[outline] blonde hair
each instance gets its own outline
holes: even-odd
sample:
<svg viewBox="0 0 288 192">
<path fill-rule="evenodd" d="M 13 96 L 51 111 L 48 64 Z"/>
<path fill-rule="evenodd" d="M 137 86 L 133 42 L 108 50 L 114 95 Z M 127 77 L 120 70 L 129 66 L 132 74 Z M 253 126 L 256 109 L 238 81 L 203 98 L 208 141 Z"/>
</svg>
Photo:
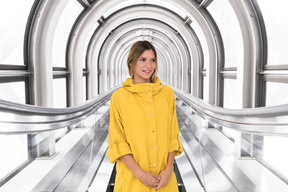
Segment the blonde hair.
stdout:
<svg viewBox="0 0 288 192">
<path fill-rule="evenodd" d="M 143 53 L 143 52 L 147 50 L 151 50 L 154 52 L 155 58 L 155 69 L 153 73 L 150 78 L 151 83 L 155 83 L 157 78 L 158 66 L 157 55 L 155 47 L 149 42 L 147 41 L 137 41 L 137 42 L 133 44 L 130 50 L 127 60 L 127 65 L 129 74 L 133 80 L 134 76 L 134 69 L 138 60 Z"/>
</svg>

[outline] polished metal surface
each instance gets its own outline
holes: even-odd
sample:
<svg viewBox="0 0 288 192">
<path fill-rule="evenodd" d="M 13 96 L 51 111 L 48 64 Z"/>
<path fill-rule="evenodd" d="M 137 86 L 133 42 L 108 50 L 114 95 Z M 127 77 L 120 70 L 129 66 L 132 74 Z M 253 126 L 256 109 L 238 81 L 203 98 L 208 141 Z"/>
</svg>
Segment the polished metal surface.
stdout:
<svg viewBox="0 0 288 192">
<path fill-rule="evenodd" d="M 88 192 L 105 192 L 109 183 L 109 182 L 114 165 L 115 164 L 111 164 L 107 155 L 105 155 L 102 163 L 98 170 L 96 175 L 95 176 L 93 181 L 90 186 L 88 190 Z M 106 144 L 106 147 L 108 147 L 108 141 Z"/>
<path fill-rule="evenodd" d="M 178 89 L 173 88 L 176 96 L 186 104 L 191 107 L 192 107 L 194 111 L 204 119 L 208 120 L 212 124 L 218 125 L 230 128 L 241 132 L 248 133 L 255 133 L 259 135 L 279 135 L 288 134 L 288 127 L 287 129 L 288 121 L 288 104 L 281 105 L 269 107 L 248 108 L 244 109 L 228 109 L 211 105 L 198 98 L 193 96 Z"/>
<path fill-rule="evenodd" d="M 192 168 L 197 175 L 197 179 L 206 191 L 211 192 L 215 191 L 228 192 L 248 191 L 251 192 L 257 191 L 254 183 L 241 171 L 230 157 L 222 152 L 204 133 L 186 114 L 182 111 L 181 107 L 177 106 L 177 114 L 181 136 L 181 140 L 188 163 L 186 163 L 186 171 L 192 172 L 191 171 Z M 190 178 L 191 172 L 190 175 L 181 174 L 184 182 L 184 185 L 190 188 L 194 187 Z"/>
<path fill-rule="evenodd" d="M 220 129 L 224 126 L 237 131 L 231 138 L 235 145 L 234 156 L 241 157 L 243 152 L 257 159 L 259 149 L 260 157 L 272 155 L 276 160 L 271 169 L 278 163 L 278 154 L 285 154 L 282 150 L 275 155 L 264 153 L 264 149 L 268 146 L 265 135 L 288 136 L 288 104 L 270 107 L 258 107 L 269 105 L 270 83 L 288 83 L 288 69 L 285 55 L 271 46 L 275 43 L 281 49 L 282 45 L 270 29 L 273 17 L 262 19 L 268 13 L 275 18 L 286 18 L 267 7 L 272 12 L 266 12 L 265 7 L 259 7 L 263 1 L 252 0 L 242 1 L 227 1 L 230 8 L 216 5 L 222 1 L 204 0 L 175 0 L 141 0 L 137 1 L 125 0 L 94 0 L 62 1 L 46 0 L 34 2 L 33 7 L 28 8 L 30 15 L 26 23 L 13 22 L 6 26 L 13 30 L 5 30 L 1 47 L 5 52 L 0 68 L 0 83 L 11 83 L 20 82 L 25 84 L 26 103 L 42 107 L 23 105 L 0 100 L 0 134 L 28 134 L 29 160 L 42 155 L 53 156 L 55 152 L 55 130 L 65 127 L 73 128 L 90 116 L 110 98 L 113 90 L 81 104 L 85 97 L 84 88 L 90 98 L 121 83 L 126 74 L 126 57 L 132 43 L 138 40 L 150 40 L 158 50 L 159 66 L 159 78 L 176 87 L 175 94 L 198 115 L 207 120 L 208 124 Z M 191 119 L 181 113 L 181 106 L 178 111 L 180 131 L 185 153 L 177 160 L 187 191 L 249 191 L 255 191 L 255 187 L 234 164 L 232 159 L 222 153 Z M 54 191 L 85 191 L 95 176 L 95 192 L 101 183 L 106 185 L 111 167 L 105 154 L 107 149 L 107 130 L 88 132 L 67 155 L 64 161 L 55 167 L 47 177 L 52 180 L 44 180 L 41 187 Z M 83 5 L 78 15 L 73 11 L 69 13 L 77 17 L 72 28 L 64 27 L 69 33 L 65 35 L 61 34 L 61 44 L 66 46 L 62 53 L 66 58 L 61 61 L 64 67 L 54 67 L 60 63 L 53 61 L 58 55 L 53 52 L 60 30 L 59 25 L 67 12 L 71 11 L 71 1 L 75 6 Z M 66 99 L 70 108 L 64 109 L 47 108 L 53 105 L 54 82 L 56 78 L 66 78 Z M 240 43 L 234 44 L 226 37 L 227 31 L 221 25 L 228 24 L 229 16 L 216 23 L 221 10 L 236 16 L 236 23 L 240 30 Z M 235 110 L 222 108 L 224 102 L 229 100 L 224 93 L 231 91 L 224 87 L 224 81 L 231 78 L 236 82 L 239 99 L 235 99 L 243 109 Z M 26 27 L 24 46 L 19 46 L 9 32 Z M 241 45 L 239 56 L 229 60 L 228 43 L 234 47 Z M 16 53 L 19 47 L 23 47 L 24 63 Z M 10 13 L 17 11 L 17 6 L 10 6 L 5 6 Z M 20 169 L 16 168 L 7 178 L 17 174 Z M 16 58 L 16 63 L 10 62 L 5 56 Z M 282 25 L 280 20 L 271 26 L 277 28 Z M 278 97 L 282 102 L 286 99 Z M 31 149 L 38 153 L 30 153 Z M 95 134 L 96 140 L 91 140 Z M 273 173 L 279 178 L 279 173 Z M 202 100 L 203 96 L 207 103 Z M 277 90 L 282 95 L 281 90 Z"/>
<path fill-rule="evenodd" d="M 176 158 L 176 161 L 184 187 L 187 192 L 194 191 L 212 191 L 230 192 L 247 191 L 252 192 L 256 191 L 255 185 L 235 164 L 232 159 L 223 153 L 201 130 L 182 110 L 182 101 L 177 101 L 177 114 L 184 152 L 181 156 Z M 107 142 L 109 115 L 109 110 L 97 122 L 94 128 L 87 132 L 79 141 L 65 156 L 35 187 L 32 191 L 71 191 L 106 191 L 113 167 L 113 164 L 110 164 L 106 154 L 107 148 Z M 178 93 L 175 89 L 175 94 L 185 100 L 185 95 Z M 53 110 L 49 112 L 53 114 Z"/>
<path fill-rule="evenodd" d="M 102 94 L 95 98 L 89 100 L 80 105 L 75 107 L 65 108 L 49 108 L 26 105 L 0 100 L 0 133 L 8 134 L 29 133 L 35 133 L 45 131 L 53 130 L 68 126 L 72 126 L 80 122 L 91 115 L 107 101 L 109 100 L 112 94 L 112 93 L 120 87 L 116 87 Z"/>
<path fill-rule="evenodd" d="M 65 191 L 74 192 L 78 191 L 81 192 L 86 191 L 88 187 L 92 182 L 99 169 L 107 150 L 108 142 L 109 111 L 109 109 L 95 124 L 61 160 L 58 164 L 56 164 L 44 178 L 34 187 L 33 192 L 45 191 L 49 191 L 60 192 L 60 191 L 67 192 Z M 106 186 L 109 184 L 107 182 Z"/>
<path fill-rule="evenodd" d="M 78 106 L 74 107 L 60 109 L 39 107 L 26 105 L 0 100 L 0 114 L 2 118 L 0 118 L 0 133 L 10 134 L 15 133 L 27 133 L 38 132 L 57 129 L 62 127 L 74 125 L 87 117 L 98 109 L 102 104 L 108 100 L 117 87 L 105 93 Z M 223 126 L 243 132 L 262 134 L 288 134 L 287 124 L 288 126 L 288 104 L 278 106 L 240 109 L 227 109 L 211 105 L 198 98 L 193 96 L 178 89 L 174 88 L 175 95 L 188 105 L 192 107 L 198 114 L 212 123 Z"/>
<path fill-rule="evenodd" d="M 175 158 L 181 177 L 183 181 L 184 186 L 187 192 L 204 192 L 204 189 L 198 179 L 197 176 L 194 171 L 194 167 L 191 166 L 191 162 L 190 164 L 188 157 L 187 159 L 187 153 L 185 152 L 180 156 Z M 182 142 L 184 149 L 185 149 L 184 143 Z M 181 140 L 182 141 L 183 141 L 182 137 Z"/>
<path fill-rule="evenodd" d="M 231 110 L 212 106 L 200 100 L 178 90 L 174 89 L 175 95 L 181 99 L 177 104 L 177 113 L 181 137 L 185 153 L 178 160 L 180 173 L 186 190 L 209 191 L 233 192 L 240 191 L 255 191 L 255 185 L 235 165 L 232 159 L 226 156 L 197 126 L 181 109 L 182 102 L 192 107 L 195 112 L 214 123 L 219 123 L 219 125 L 224 125 L 228 124 L 242 131 L 251 130 L 260 125 L 264 125 L 276 118 L 284 124 L 287 122 L 282 119 L 287 113 L 287 109 L 282 109 L 281 106 L 262 108 L 265 110 L 255 109 Z M 110 173 L 104 173 L 107 162 L 106 152 L 107 148 L 108 123 L 109 121 L 108 112 L 100 119 L 98 120 L 94 129 L 85 135 L 69 152 L 42 180 L 32 191 L 78 191 L 87 190 L 92 183 L 94 177 L 94 185 L 91 191 L 103 181 L 107 187 L 107 182 L 108 178 L 111 173 L 111 166 L 107 166 Z M 85 118 L 109 99 L 114 89 L 96 98 L 95 100 L 89 101 L 78 107 L 63 109 L 53 109 L 22 105 L 20 104 L 0 102 L 2 113 L 14 112 L 16 114 L 10 116 L 10 121 L 0 123 L 10 124 L 15 126 L 26 125 L 21 131 L 26 133 L 46 129 L 39 129 L 39 125 L 46 125 L 48 130 L 59 128 L 62 123 L 66 123 L 70 126 L 75 122 Z M 265 115 L 266 121 L 259 122 L 263 115 Z M 247 121 L 247 127 L 243 127 L 243 122 Z M 269 134 L 276 134 L 279 132 L 274 132 L 270 130 Z M 36 129 L 26 128 L 30 126 L 37 128 Z M 25 121 L 25 117 L 31 117 Z M 7 130 L 1 127 L 2 131 Z M 274 110 L 279 110 L 276 114 Z M 19 129 L 13 131 L 20 132 Z M 20 123 L 15 125 L 16 122 Z"/>
</svg>

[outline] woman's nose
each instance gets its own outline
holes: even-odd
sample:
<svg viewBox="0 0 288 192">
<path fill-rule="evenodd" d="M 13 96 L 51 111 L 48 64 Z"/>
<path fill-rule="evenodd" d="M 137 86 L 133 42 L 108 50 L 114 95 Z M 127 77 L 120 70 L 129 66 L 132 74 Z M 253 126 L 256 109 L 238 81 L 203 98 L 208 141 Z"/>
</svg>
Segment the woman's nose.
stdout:
<svg viewBox="0 0 288 192">
<path fill-rule="evenodd" d="M 152 61 L 146 61 L 145 64 L 147 67 L 152 67 Z"/>
</svg>

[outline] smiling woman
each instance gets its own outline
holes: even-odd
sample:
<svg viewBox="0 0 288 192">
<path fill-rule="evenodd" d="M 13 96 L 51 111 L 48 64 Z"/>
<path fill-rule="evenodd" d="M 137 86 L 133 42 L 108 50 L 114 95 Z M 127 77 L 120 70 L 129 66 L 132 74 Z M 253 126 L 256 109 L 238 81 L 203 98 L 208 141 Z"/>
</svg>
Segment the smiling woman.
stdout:
<svg viewBox="0 0 288 192">
<path fill-rule="evenodd" d="M 139 41 L 135 43 L 132 45 L 127 61 L 127 65 L 129 72 L 129 74 L 132 78 L 134 83 L 147 83 L 149 82 L 154 83 L 156 80 L 158 69 L 157 53 L 154 46 L 150 43 L 147 41 Z"/>
<path fill-rule="evenodd" d="M 175 100 L 173 91 L 170 87 L 163 85 L 157 76 L 157 72 L 158 68 L 156 51 L 153 45 L 147 41 L 137 41 L 131 48 L 127 60 L 127 64 L 131 77 L 126 80 L 121 88 L 113 93 L 110 105 L 110 118 L 108 156 L 112 164 L 117 161 L 116 171 L 117 172 L 114 191 L 118 192 L 135 191 L 139 192 L 146 191 L 156 191 L 174 192 L 178 191 L 177 182 L 173 167 L 174 157 L 181 154 L 183 151 L 181 143 L 175 107 Z"/>
<path fill-rule="evenodd" d="M 150 78 L 155 69 L 156 65 L 155 55 L 153 51 L 151 50 L 145 50 L 138 60 L 135 66 L 133 71 L 134 71 L 133 75 L 134 83 L 149 83 L 151 82 Z"/>
<path fill-rule="evenodd" d="M 175 109 L 174 89 L 177 100 L 177 113 L 184 152 L 174 160 L 179 191 L 250 191 L 267 191 L 288 192 L 288 156 L 286 152 L 288 117 L 288 49 L 287 0 L 214 1 L 210 0 L 112 0 L 64 0 L 58 1 L 48 0 L 0 1 L 0 187 L 0 191 L 78 191 L 101 192 L 109 188 L 124 192 L 145 191 L 177 191 L 174 172 L 171 165 L 175 156 L 182 152 Z M 108 99 L 116 89 L 111 100 L 111 117 L 108 154 L 111 162 L 117 162 L 117 173 L 115 186 L 113 165 L 106 162 L 109 115 L 99 118 L 98 112 L 88 117 L 98 107 L 109 108 L 102 98 Z M 63 167 L 62 163 L 55 165 L 65 156 L 65 170 L 57 167 Z M 50 112 L 41 117 L 44 106 Z M 90 101 L 94 101 L 95 108 L 91 108 Z M 95 188 L 91 191 L 92 178 Z M 250 110 L 257 112 L 248 116 Z M 78 148 L 78 144 L 82 146 L 85 152 Z M 103 179 L 102 169 L 105 173 L 105 183 Z M 81 116 L 84 122 L 77 123 Z M 92 134 L 96 140 L 92 142 Z"/>
</svg>

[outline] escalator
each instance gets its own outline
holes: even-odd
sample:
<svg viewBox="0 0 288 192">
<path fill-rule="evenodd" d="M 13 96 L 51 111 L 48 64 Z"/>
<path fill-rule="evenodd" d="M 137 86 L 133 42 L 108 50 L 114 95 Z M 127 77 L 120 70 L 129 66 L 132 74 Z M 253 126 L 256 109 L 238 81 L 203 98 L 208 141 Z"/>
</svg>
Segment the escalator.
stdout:
<svg viewBox="0 0 288 192">
<path fill-rule="evenodd" d="M 115 165 L 111 164 L 106 154 L 108 145 L 107 139 L 108 135 L 109 110 L 107 110 L 97 122 L 93 126 L 93 138 L 85 134 L 80 140 L 66 155 L 37 185 L 32 191 L 34 192 L 45 191 L 58 192 L 63 191 L 80 191 L 97 192 L 101 191 L 112 192 L 114 187 L 115 175 Z M 218 163 L 216 157 L 224 159 L 225 157 L 213 142 L 206 138 L 197 124 L 202 120 L 191 119 L 185 112 L 184 106 L 177 104 L 177 113 L 180 132 L 184 150 L 183 155 L 176 157 L 174 165 L 176 175 L 178 183 L 179 192 L 194 191 L 215 191 L 215 188 L 222 192 L 251 191 L 255 191 L 255 185 L 238 169 L 234 165 L 232 174 L 237 175 L 237 179 L 233 181 L 225 172 Z M 210 155 L 214 152 L 214 158 Z M 227 165 L 229 165 L 229 161 L 226 161 Z"/>
<path fill-rule="evenodd" d="M 32 192 L 47 191 L 55 192 L 66 191 L 90 191 L 88 192 L 97 191 L 103 191 L 112 192 L 114 187 L 115 177 L 116 172 L 115 169 L 115 165 L 111 164 L 106 154 L 108 145 L 109 112 L 108 109 L 92 127 L 92 134 L 88 132 L 78 141 L 58 164 L 54 166 L 44 178 L 33 188 Z M 186 192 L 176 161 L 174 163 L 174 169 L 178 183 L 179 192 Z"/>
<path fill-rule="evenodd" d="M 258 186 L 237 166 L 233 155 L 225 153 L 221 147 L 211 137 L 211 135 L 218 135 L 218 141 L 228 139 L 223 135 L 215 128 L 207 129 L 203 124 L 208 121 L 212 124 L 233 126 L 237 129 L 244 132 L 265 133 L 275 134 L 286 133 L 286 129 L 282 128 L 287 125 L 288 108 L 265 108 L 265 110 L 259 110 L 229 111 L 205 104 L 193 97 L 178 90 L 174 90 L 176 97 L 176 108 L 179 126 L 184 153 L 176 157 L 174 167 L 180 192 L 205 191 L 221 192 L 258 191 Z M 24 109 L 18 104 L 9 105 L 0 103 L 0 107 L 17 114 L 17 122 L 22 129 L 13 128 L 7 131 L 7 128 L 1 128 L 0 133 L 8 132 L 11 134 L 18 131 L 22 133 L 27 132 L 38 132 L 51 130 L 64 125 L 75 125 L 75 128 L 62 139 L 73 138 L 73 134 L 78 136 L 77 142 L 72 143 L 68 141 L 69 149 L 61 158 L 33 187 L 30 191 L 36 192 L 43 191 L 49 191 L 54 192 L 67 191 L 108 192 L 113 191 L 115 176 L 115 165 L 111 164 L 106 154 L 108 145 L 109 113 L 109 99 L 114 90 L 108 93 L 100 96 L 96 99 L 77 108 L 66 111 L 56 110 L 57 111 L 34 108 Z M 26 126 L 22 127 L 21 125 L 32 124 L 26 121 L 28 110 L 34 116 L 39 115 L 47 116 L 46 121 L 40 121 L 34 122 L 35 126 Z M 271 127 L 274 117 L 278 120 L 275 124 L 275 128 L 272 131 L 266 128 L 268 124 Z M 243 115 L 247 124 L 242 125 L 237 117 Z M 4 185 L 0 191 L 9 191 L 9 185 Z M 10 120 L 1 123 L 11 124 L 16 121 Z M 260 123 L 263 114 L 265 118 L 264 122 Z M 59 118 L 57 115 L 62 114 Z"/>
</svg>

